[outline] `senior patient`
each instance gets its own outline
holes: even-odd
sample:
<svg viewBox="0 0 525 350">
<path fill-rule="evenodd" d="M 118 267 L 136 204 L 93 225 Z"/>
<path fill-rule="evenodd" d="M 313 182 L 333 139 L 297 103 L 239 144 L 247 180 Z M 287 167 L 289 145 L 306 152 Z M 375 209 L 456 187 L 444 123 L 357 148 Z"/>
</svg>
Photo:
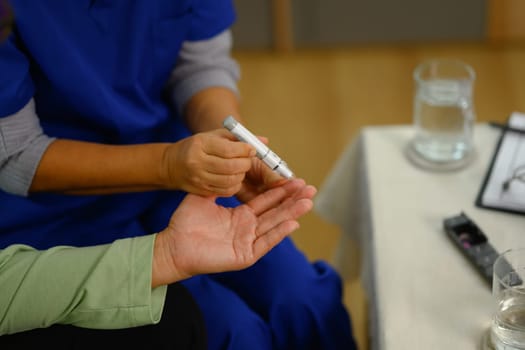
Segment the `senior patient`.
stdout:
<svg viewBox="0 0 525 350">
<path fill-rule="evenodd" d="M 83 349 L 100 346 L 117 341 L 129 348 L 144 348 L 154 335 L 156 342 L 180 349 L 206 348 L 206 332 L 199 309 L 179 281 L 201 274 L 243 269 L 254 263 L 299 226 L 297 219 L 310 210 L 315 189 L 300 180 L 293 180 L 257 196 L 245 204 L 232 209 L 215 204 L 215 198 L 188 194 L 173 214 L 167 227 L 159 233 L 132 238 L 121 239 L 109 244 L 83 248 L 61 246 L 39 251 L 24 245 L 12 245 L 0 251 L 0 336 L 0 347 L 15 346 L 43 346 L 49 341 L 60 344 L 59 348 L 74 349 L 79 347 L 67 344 L 79 343 Z M 130 328 L 159 322 L 163 323 L 153 327 L 141 327 L 119 332 L 99 332 L 81 328 L 106 329 Z M 53 325 L 55 327 L 44 331 L 22 332 Z M 77 326 L 82 328 L 64 327 L 56 324 Z M 4 336 L 19 331 L 22 335 Z M 61 340 L 52 338 L 59 335 Z"/>
</svg>

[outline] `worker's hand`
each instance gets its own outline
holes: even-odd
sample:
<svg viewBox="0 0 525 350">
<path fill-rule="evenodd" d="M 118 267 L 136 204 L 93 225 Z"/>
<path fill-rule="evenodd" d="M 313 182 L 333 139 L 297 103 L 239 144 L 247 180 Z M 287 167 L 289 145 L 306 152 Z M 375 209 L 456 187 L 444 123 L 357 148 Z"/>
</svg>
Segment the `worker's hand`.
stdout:
<svg viewBox="0 0 525 350">
<path fill-rule="evenodd" d="M 235 137 L 228 131 L 224 129 L 218 129 L 209 132 L 199 133 L 168 146 L 163 157 L 163 176 L 168 184 L 168 188 L 183 190 L 190 193 L 206 196 L 217 196 L 226 197 L 234 195 L 241 189 L 245 175 L 250 169 L 255 158 L 255 148 L 245 143 L 236 141 Z"/>
<path fill-rule="evenodd" d="M 216 204 L 215 198 L 188 194 L 174 213 L 167 228 L 156 236 L 153 272 L 153 285 L 166 284 L 200 274 L 239 270 L 250 266 L 263 256 L 288 235 L 299 227 L 297 219 L 312 209 L 313 204 L 312 199 L 316 192 L 315 188 L 298 179 L 294 179 L 261 194 L 244 204 L 234 208 L 227 208 Z"/>
</svg>

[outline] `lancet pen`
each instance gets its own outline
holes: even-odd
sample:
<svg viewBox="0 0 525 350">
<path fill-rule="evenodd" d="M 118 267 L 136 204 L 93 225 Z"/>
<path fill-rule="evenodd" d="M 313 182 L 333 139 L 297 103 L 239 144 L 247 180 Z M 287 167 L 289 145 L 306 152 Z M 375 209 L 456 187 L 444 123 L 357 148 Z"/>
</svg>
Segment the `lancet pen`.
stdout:
<svg viewBox="0 0 525 350">
<path fill-rule="evenodd" d="M 285 162 L 276 154 L 240 123 L 232 116 L 228 116 L 223 122 L 223 126 L 227 129 L 241 141 L 249 144 L 255 147 L 256 151 L 256 156 L 275 172 L 288 179 L 292 178 L 294 175 Z"/>
</svg>

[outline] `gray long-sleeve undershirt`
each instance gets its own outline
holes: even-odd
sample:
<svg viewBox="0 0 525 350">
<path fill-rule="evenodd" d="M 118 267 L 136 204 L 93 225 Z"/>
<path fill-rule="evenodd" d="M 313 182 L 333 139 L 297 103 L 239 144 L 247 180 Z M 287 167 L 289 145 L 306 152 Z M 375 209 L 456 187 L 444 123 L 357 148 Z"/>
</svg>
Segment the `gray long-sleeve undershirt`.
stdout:
<svg viewBox="0 0 525 350">
<path fill-rule="evenodd" d="M 240 75 L 239 67 L 235 61 L 230 55 L 232 40 L 231 32 L 227 30 L 208 40 L 185 42 L 182 46 L 178 61 L 170 77 L 169 87 L 172 98 L 172 102 L 179 113 L 182 113 L 185 105 L 194 94 L 206 88 L 217 86 L 228 88 L 238 94 L 237 85 Z M 45 151 L 54 139 L 44 134 L 35 110 L 35 104 L 32 98 L 20 111 L 0 119 L 0 190 L 20 196 L 27 196 L 38 165 Z"/>
<path fill-rule="evenodd" d="M 49 145 L 54 139 L 44 134 L 36 115 L 34 102 L 32 98 L 21 110 L 14 114 L 4 118 L 0 118 L 0 189 L 9 193 L 26 196 L 39 162 L 43 154 Z"/>
<path fill-rule="evenodd" d="M 230 53 L 232 45 L 232 33 L 228 30 L 211 39 L 192 42 L 185 42 L 182 47 L 177 64 L 171 75 L 168 85 L 172 90 L 173 103 L 180 115 L 183 113 L 183 109 L 187 101 L 196 93 L 205 88 L 214 86 L 227 87 L 238 95 L 237 82 L 240 77 L 240 70 L 236 61 L 231 57 Z"/>
</svg>

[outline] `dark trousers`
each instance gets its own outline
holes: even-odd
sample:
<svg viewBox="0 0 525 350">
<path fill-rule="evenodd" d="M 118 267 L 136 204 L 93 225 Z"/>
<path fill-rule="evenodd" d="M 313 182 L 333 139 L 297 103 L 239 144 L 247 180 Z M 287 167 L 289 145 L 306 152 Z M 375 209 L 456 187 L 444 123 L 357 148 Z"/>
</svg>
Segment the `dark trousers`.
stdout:
<svg viewBox="0 0 525 350">
<path fill-rule="evenodd" d="M 199 308 L 190 294 L 179 282 L 169 286 L 161 321 L 157 324 L 125 329 L 111 330 L 101 330 L 80 328 L 68 325 L 54 325 L 48 328 L 37 329 L 0 337 L 0 349 L 4 350 L 13 349 L 21 350 L 43 348 L 71 350 L 93 349 L 97 350 L 108 349 L 151 349 L 160 350 L 171 349 L 184 350 L 188 349 L 195 350 L 204 350 L 207 346 L 206 331 L 203 317 Z"/>
</svg>

